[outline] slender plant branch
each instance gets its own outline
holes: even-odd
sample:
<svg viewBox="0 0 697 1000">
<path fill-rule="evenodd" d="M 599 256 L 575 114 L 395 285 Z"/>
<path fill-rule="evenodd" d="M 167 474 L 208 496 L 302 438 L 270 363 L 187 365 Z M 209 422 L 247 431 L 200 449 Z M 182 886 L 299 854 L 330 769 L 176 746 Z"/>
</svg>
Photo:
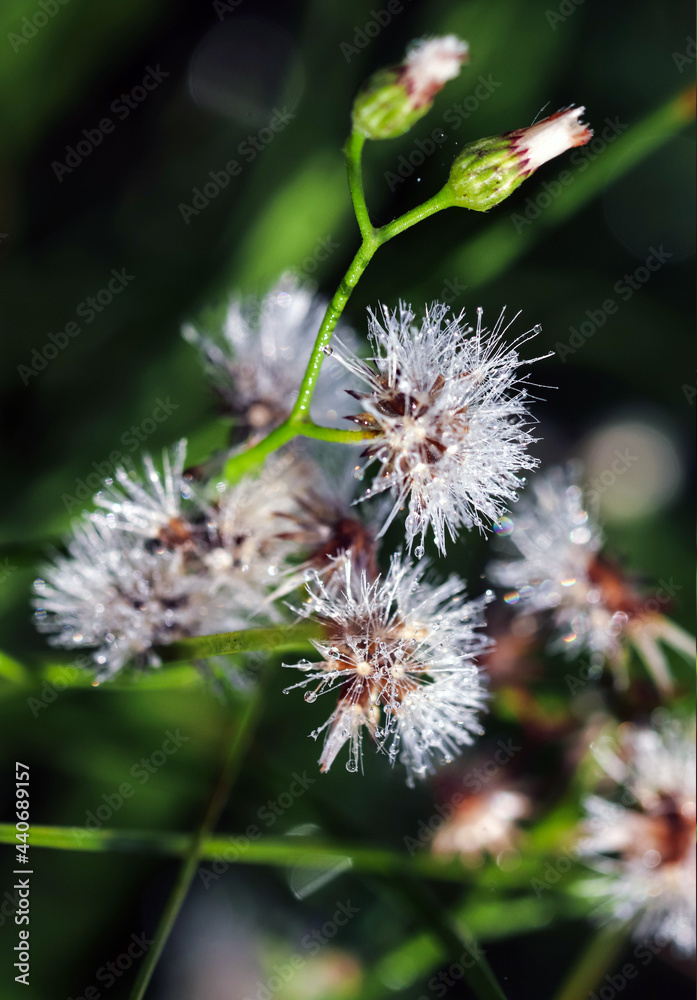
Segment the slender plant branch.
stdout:
<svg viewBox="0 0 697 1000">
<path fill-rule="evenodd" d="M 548 859 L 546 852 L 520 866 L 514 873 L 503 871 L 493 864 L 484 872 L 466 867 L 456 858 L 448 858 L 425 851 L 412 856 L 386 848 L 348 842 L 329 842 L 310 838 L 286 837 L 267 837 L 248 843 L 239 851 L 239 837 L 231 833 L 206 837 L 200 852 L 201 859 L 217 859 L 222 855 L 229 856 L 231 843 L 236 845 L 235 864 L 281 866 L 297 865 L 302 868 L 317 869 L 318 859 L 347 861 L 353 870 L 383 875 L 408 873 L 433 880 L 470 884 L 474 881 L 491 887 L 503 889 L 514 885 L 529 889 L 531 877 L 541 877 Z M 163 856 L 185 856 L 191 845 L 191 834 L 166 831 L 101 829 L 96 831 L 75 827 L 37 826 L 31 828 L 30 834 L 32 847 L 86 852 L 147 853 Z M 16 832 L 14 824 L 0 824 L 0 843 L 15 844 Z"/>
<path fill-rule="evenodd" d="M 387 242 L 397 235 L 443 209 L 455 206 L 454 196 L 447 186 L 430 199 L 389 223 L 376 230 L 375 236 L 380 246 Z"/>
<path fill-rule="evenodd" d="M 603 929 L 592 937 L 590 942 L 556 994 L 553 1000 L 579 1000 L 579 998 L 589 996 L 607 971 L 611 969 L 626 944 L 628 933 L 627 925 Z"/>
<path fill-rule="evenodd" d="M 428 887 L 416 881 L 412 877 L 406 876 L 401 881 L 393 883 L 421 918 L 425 917 L 430 930 L 437 935 L 448 957 L 462 966 L 465 980 L 480 1000 L 507 1000 L 483 952 L 467 929 L 459 922 L 455 922 L 447 911 L 443 910 L 434 899 Z"/>
<path fill-rule="evenodd" d="M 324 638 L 324 631 L 321 625 L 309 620 L 305 620 L 295 623 L 277 626 L 245 629 L 233 632 L 183 639 L 166 646 L 158 647 L 157 652 L 160 658 L 169 662 L 188 661 L 215 656 L 258 651 L 279 652 L 312 648 L 311 640 Z"/>
<path fill-rule="evenodd" d="M 253 728 L 261 708 L 263 688 L 259 685 L 251 698 L 238 722 L 234 738 L 229 743 L 229 748 L 219 777 L 203 818 L 188 847 L 184 860 L 157 927 L 153 943 L 147 952 L 139 971 L 131 996 L 131 1000 L 143 1000 L 154 971 L 188 893 L 190 885 L 198 867 L 204 843 L 217 823 L 228 798 L 250 741 Z"/>
<path fill-rule="evenodd" d="M 365 198 L 361 161 L 362 152 L 365 142 L 365 136 L 353 130 L 347 140 L 344 150 L 347 165 L 348 183 L 356 219 L 364 242 L 370 240 L 374 235 L 375 231 L 370 218 Z"/>
</svg>

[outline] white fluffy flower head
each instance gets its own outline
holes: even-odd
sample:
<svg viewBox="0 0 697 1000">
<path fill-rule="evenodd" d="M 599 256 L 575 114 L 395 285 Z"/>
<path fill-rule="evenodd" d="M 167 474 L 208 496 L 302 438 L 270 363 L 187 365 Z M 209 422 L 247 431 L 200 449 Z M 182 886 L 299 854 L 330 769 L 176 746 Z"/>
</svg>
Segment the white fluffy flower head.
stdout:
<svg viewBox="0 0 697 1000">
<path fill-rule="evenodd" d="M 267 469 L 262 480 L 243 480 L 231 487 L 221 483 L 210 493 L 193 487 L 182 472 L 186 445 L 183 441 L 163 461 L 163 472 L 158 471 L 149 456 L 144 457 L 145 481 L 134 478 L 121 469 L 117 473 L 118 486 L 109 480 L 96 499 L 102 509 L 82 518 L 68 546 L 68 555 L 59 555 L 35 584 L 36 626 L 50 636 L 49 642 L 67 649 L 94 648 L 93 658 L 102 678 L 111 675 L 129 661 L 158 665 L 156 648 L 182 638 L 243 628 L 262 611 L 265 618 L 277 618 L 277 611 L 267 600 L 270 586 L 275 583 L 281 561 L 291 546 L 280 537 L 288 515 L 296 511 L 294 491 L 302 477 L 302 464 L 283 454 Z"/>
<path fill-rule="evenodd" d="M 529 429 L 532 422 L 526 406 L 530 397 L 526 379 L 520 377 L 518 348 L 533 335 L 528 333 L 506 345 L 503 313 L 491 332 L 484 329 L 480 309 L 475 330 L 465 325 L 462 316 L 449 315 L 448 306 L 436 302 L 427 310 L 420 326 L 414 325 L 414 312 L 403 304 L 392 314 L 385 308 L 382 322 L 371 313 L 369 334 L 374 353 L 368 364 L 340 349 L 342 362 L 368 386 L 368 392 L 350 393 L 364 405 L 364 412 L 352 419 L 377 435 L 367 448 L 368 464 L 376 462 L 382 467 L 372 486 L 361 499 L 380 491 L 391 490 L 396 499 L 383 531 L 407 501 L 406 535 L 409 548 L 420 537 L 416 555 L 423 554 L 424 535 L 431 524 L 438 549 L 444 553 L 447 534 L 454 539 L 460 526 L 482 528 L 495 521 L 516 497 L 521 481 L 517 473 L 534 468 L 538 462 L 527 451 L 534 439 Z"/>
<path fill-rule="evenodd" d="M 635 937 L 641 940 L 652 940 L 661 945 L 669 944 L 680 954 L 694 953 L 696 924 L 695 911 L 695 744 L 694 725 L 671 720 L 656 729 L 641 728 L 626 724 L 620 727 L 618 741 L 603 740 L 593 748 L 596 757 L 606 773 L 621 790 L 621 803 L 593 795 L 586 800 L 586 836 L 580 844 L 587 862 L 602 877 L 587 881 L 584 888 L 587 895 L 602 898 L 599 915 L 608 915 L 618 920 L 633 922 Z"/>
<path fill-rule="evenodd" d="M 300 284 L 292 274 L 285 274 L 263 299 L 231 300 L 224 324 L 222 342 L 200 334 L 191 325 L 184 328 L 184 337 L 201 349 L 207 371 L 217 388 L 227 409 L 241 420 L 243 433 L 261 437 L 283 421 L 289 414 L 296 399 L 308 359 L 326 309 L 326 302 L 308 287 Z M 337 422 L 335 402 L 340 386 L 337 381 L 341 373 L 340 367 L 324 366 L 312 405 L 323 422 Z M 351 331 L 343 325 L 341 335 L 352 339 Z"/>
<path fill-rule="evenodd" d="M 493 582 L 510 589 L 504 599 L 520 613 L 549 613 L 553 627 L 552 648 L 561 648 L 574 657 L 585 651 L 603 660 L 607 659 L 616 670 L 619 682 L 626 683 L 622 644 L 624 639 L 631 641 L 659 686 L 669 690 L 671 682 L 667 663 L 658 645 L 659 640 L 690 656 L 693 652 L 693 639 L 655 610 L 651 602 L 644 601 L 617 566 L 606 559 L 601 552 L 603 541 L 601 530 L 586 507 L 575 469 L 554 468 L 533 480 L 529 491 L 520 501 L 510 518 L 504 518 L 497 527 L 497 532 L 507 537 L 520 558 L 492 563 L 488 572 Z"/>
<path fill-rule="evenodd" d="M 327 589 L 319 576 L 307 583 L 308 600 L 296 610 L 302 617 L 311 618 L 323 626 L 328 638 L 314 643 L 321 659 L 312 665 L 306 661 L 293 665 L 307 674 L 295 687 L 307 688 L 305 700 L 313 703 L 320 694 L 336 692 L 338 704 L 326 722 L 311 735 L 315 737 L 327 730 L 320 766 L 326 772 L 345 743 L 349 744 L 348 770 L 357 771 L 362 764 L 362 735 L 365 727 L 381 749 L 387 752 L 393 764 L 398 755 L 407 768 L 410 783 L 432 771 L 435 763 L 450 760 L 483 731 L 477 718 L 487 698 L 474 657 L 488 645 L 485 637 L 476 631 L 483 623 L 483 610 L 488 597 L 466 602 L 461 582 L 453 578 L 437 587 L 422 581 L 423 567 L 417 568 L 395 556 L 384 579 L 369 581 L 365 572 L 353 573 L 350 559 L 343 560 L 344 586 Z"/>
</svg>

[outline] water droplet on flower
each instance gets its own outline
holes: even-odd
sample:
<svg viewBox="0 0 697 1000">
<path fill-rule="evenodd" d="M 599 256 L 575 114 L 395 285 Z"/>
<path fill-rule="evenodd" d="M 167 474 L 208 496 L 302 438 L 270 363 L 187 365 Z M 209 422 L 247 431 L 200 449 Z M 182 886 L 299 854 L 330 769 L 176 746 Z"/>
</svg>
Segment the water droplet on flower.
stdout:
<svg viewBox="0 0 697 1000">
<path fill-rule="evenodd" d="M 304 700 L 308 703 L 313 703 L 317 698 L 317 693 L 313 691 L 309 691 L 304 693 Z"/>
<path fill-rule="evenodd" d="M 346 770 L 352 773 L 357 772 L 358 768 L 358 763 L 355 759 L 350 759 L 346 764 Z"/>
<path fill-rule="evenodd" d="M 322 347 L 322 352 L 327 356 L 331 356 L 333 353 L 333 349 L 329 346 L 326 346 Z"/>
<path fill-rule="evenodd" d="M 414 552 L 416 559 L 422 559 L 425 553 L 425 548 L 423 544 L 421 544 L 415 548 Z"/>
</svg>

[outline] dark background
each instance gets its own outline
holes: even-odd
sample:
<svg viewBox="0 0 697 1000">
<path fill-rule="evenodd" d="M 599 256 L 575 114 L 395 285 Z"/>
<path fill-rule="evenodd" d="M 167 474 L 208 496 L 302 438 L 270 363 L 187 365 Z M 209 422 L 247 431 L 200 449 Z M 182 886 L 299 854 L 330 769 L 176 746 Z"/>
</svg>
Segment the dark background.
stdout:
<svg viewBox="0 0 697 1000">
<path fill-rule="evenodd" d="M 412 38 L 451 30 L 470 41 L 472 61 L 438 99 L 430 116 L 402 140 L 371 145 L 365 156 L 368 200 L 376 223 L 386 221 L 437 191 L 463 142 L 531 123 L 541 110 L 585 103 L 587 121 L 601 134 L 607 118 L 635 129 L 647 114 L 688 86 L 694 71 L 694 29 L 687 3 L 585 1 L 566 15 L 538 0 L 407 1 L 374 38 L 360 33 L 381 3 L 196 3 L 69 0 L 25 43 L 11 40 L 40 7 L 23 0 L 6 0 L 0 14 L 0 256 L 3 462 L 2 577 L 3 650 L 34 669 L 47 651 L 30 624 L 29 591 L 43 552 L 58 541 L 92 489 L 81 485 L 115 450 L 136 460 L 128 430 L 139 428 L 151 452 L 188 435 L 191 461 L 203 457 L 225 440 L 198 359 L 179 334 L 181 323 L 217 306 L 231 291 L 262 292 L 284 268 L 293 268 L 331 295 L 357 245 L 341 154 L 352 96 L 367 73 L 399 58 Z M 672 616 L 691 628 L 694 371 L 692 348 L 694 241 L 694 136 L 686 128 L 521 256 L 515 219 L 570 162 L 555 160 L 488 216 L 452 210 L 420 225 L 381 250 L 352 299 L 346 315 L 362 335 L 366 305 L 407 299 L 416 305 L 451 294 L 454 309 L 484 307 L 487 318 L 522 310 L 518 330 L 542 324 L 534 353 L 555 349 L 611 296 L 621 304 L 575 353 L 539 364 L 541 424 L 538 452 L 545 464 L 581 455 L 590 481 L 607 469 L 616 448 L 638 449 L 640 459 L 601 498 L 610 548 L 649 583 L 671 579 L 677 587 Z M 22 693 L 1 679 L 0 733 L 8 775 L 14 758 L 32 765 L 33 822 L 74 826 L 178 725 L 191 740 L 112 823 L 116 827 L 191 830 L 215 771 L 225 711 L 209 691 L 65 692 L 36 716 Z M 319 926 L 340 899 L 354 898 L 362 913 L 323 960 L 327 977 L 375 961 L 419 929 L 386 887 L 341 877 L 299 904 L 281 872 L 243 867 L 196 894 L 181 921 L 152 993 L 163 998 L 243 998 L 261 974 L 250 955 L 289 954 L 303 929 Z M 123 953 L 131 934 L 152 928 L 174 869 L 149 858 L 35 851 L 32 999 L 78 997 L 105 962 Z M 432 789 L 406 792 L 398 775 L 371 758 L 364 781 L 333 771 L 272 832 L 311 821 L 332 835 L 396 845 L 432 809 Z M 587 923 L 531 907 L 523 927 L 497 943 L 497 913 L 489 915 L 489 957 L 511 999 L 548 996 L 589 934 Z M 306 739 L 312 710 L 278 694 L 271 698 L 222 829 L 243 830 L 262 802 L 286 789 L 288 761 L 313 773 L 316 747 Z M 22 369 L 72 320 L 83 301 L 123 268 L 133 277 L 121 293 L 37 374 Z M 658 959 L 622 992 L 624 997 L 689 996 L 690 980 Z M 179 208 L 235 157 L 243 171 L 187 225 Z M 671 257 L 627 302 L 612 288 L 661 246 Z M 449 563 L 476 581 L 486 561 L 487 545 L 472 535 L 455 550 Z M 465 272 L 466 244 L 502 217 L 511 221 L 502 241 Z M 69 174 L 54 166 L 107 115 L 116 124 Z M 291 112 L 291 123 L 248 163 L 240 145 L 267 126 L 276 108 Z M 151 66 L 167 75 L 122 121 L 111 104 L 140 84 Z M 440 129 L 438 148 L 400 184 L 385 175 Z M 455 129 L 443 115 L 473 93 L 483 77 L 492 93 Z M 10 940 L 3 933 L 0 997 L 22 996 L 9 975 Z M 157 400 L 171 400 L 172 415 L 151 430 Z M 281 996 L 329 996 L 306 982 Z M 338 246 L 324 263 L 314 256 L 323 238 Z M 486 926 L 486 893 L 474 892 Z M 443 902 L 456 902 L 455 890 L 440 889 Z M 121 997 L 122 982 L 102 994 Z M 418 981 L 406 997 L 426 992 Z"/>
</svg>

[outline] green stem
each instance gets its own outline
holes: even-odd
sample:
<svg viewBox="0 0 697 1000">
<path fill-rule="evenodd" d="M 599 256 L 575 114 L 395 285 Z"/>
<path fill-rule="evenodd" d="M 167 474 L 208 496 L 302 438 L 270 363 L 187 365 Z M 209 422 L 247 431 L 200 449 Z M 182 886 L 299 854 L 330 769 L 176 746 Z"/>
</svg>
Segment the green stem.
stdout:
<svg viewBox="0 0 697 1000">
<path fill-rule="evenodd" d="M 523 865 L 515 874 L 503 871 L 493 864 L 484 872 L 467 867 L 456 858 L 447 858 L 424 851 L 411 856 L 390 849 L 346 842 L 332 842 L 296 837 L 266 837 L 246 844 L 234 857 L 234 864 L 281 866 L 297 865 L 302 868 L 317 869 L 319 859 L 348 861 L 354 870 L 383 875 L 408 873 L 433 880 L 469 884 L 474 880 L 498 892 L 515 886 L 529 890 L 531 877 L 542 877 L 547 859 L 546 853 L 531 865 Z M 89 852 L 146 853 L 162 856 L 185 856 L 191 844 L 191 834 L 166 831 L 102 829 L 94 831 L 78 827 L 31 826 L 30 837 L 32 847 Z M 214 860 L 228 855 L 231 842 L 239 846 L 240 837 L 231 834 L 206 837 L 201 847 L 200 858 Z M 0 844 L 15 844 L 16 828 L 12 823 L 0 824 Z"/>
<path fill-rule="evenodd" d="M 191 882 L 197 870 L 205 841 L 217 823 L 233 786 L 250 740 L 254 723 L 257 719 L 262 702 L 262 689 L 260 685 L 250 700 L 239 722 L 235 736 L 231 743 L 218 781 L 215 787 L 201 824 L 191 840 L 182 865 L 157 927 L 153 942 L 144 959 L 131 995 L 131 1000 L 142 1000 L 166 943 L 187 896 Z"/>
<path fill-rule="evenodd" d="M 363 147 L 365 143 L 365 136 L 353 130 L 347 140 L 344 150 L 347 165 L 348 183 L 355 214 L 363 241 L 370 240 L 374 235 L 375 231 L 371 221 L 366 203 L 361 165 L 361 158 Z"/>
<path fill-rule="evenodd" d="M 589 996 L 606 972 L 610 970 L 626 944 L 628 933 L 627 925 L 617 927 L 605 928 L 592 937 L 589 945 L 571 971 L 555 996 L 553 1000 L 576 1000 Z"/>
<path fill-rule="evenodd" d="M 380 244 L 373 235 L 364 239 L 328 306 L 315 342 L 300 388 L 298 396 L 289 419 L 291 425 L 300 423 L 309 419 L 310 405 L 323 360 L 330 343 L 332 334 L 354 289 Z"/>
<path fill-rule="evenodd" d="M 449 959 L 461 965 L 464 971 L 463 977 L 480 1000 L 506 1000 L 505 995 L 488 963 L 484 954 L 469 931 L 460 923 L 455 923 L 448 912 L 444 910 L 437 904 L 428 888 L 409 877 L 404 877 L 401 882 L 394 883 L 420 916 L 426 918 L 429 927 L 438 937 Z"/>
<path fill-rule="evenodd" d="M 309 620 L 304 620 L 296 623 L 277 626 L 246 629 L 233 632 L 183 639 L 166 646 L 158 647 L 157 652 L 161 659 L 168 662 L 187 661 L 215 656 L 257 651 L 274 652 L 312 648 L 311 639 L 323 639 L 326 635 L 321 625 Z"/>
<path fill-rule="evenodd" d="M 455 205 L 454 197 L 450 188 L 448 184 L 430 199 L 389 223 L 376 230 L 376 236 L 380 246 L 397 235 L 441 210 Z"/>
</svg>

